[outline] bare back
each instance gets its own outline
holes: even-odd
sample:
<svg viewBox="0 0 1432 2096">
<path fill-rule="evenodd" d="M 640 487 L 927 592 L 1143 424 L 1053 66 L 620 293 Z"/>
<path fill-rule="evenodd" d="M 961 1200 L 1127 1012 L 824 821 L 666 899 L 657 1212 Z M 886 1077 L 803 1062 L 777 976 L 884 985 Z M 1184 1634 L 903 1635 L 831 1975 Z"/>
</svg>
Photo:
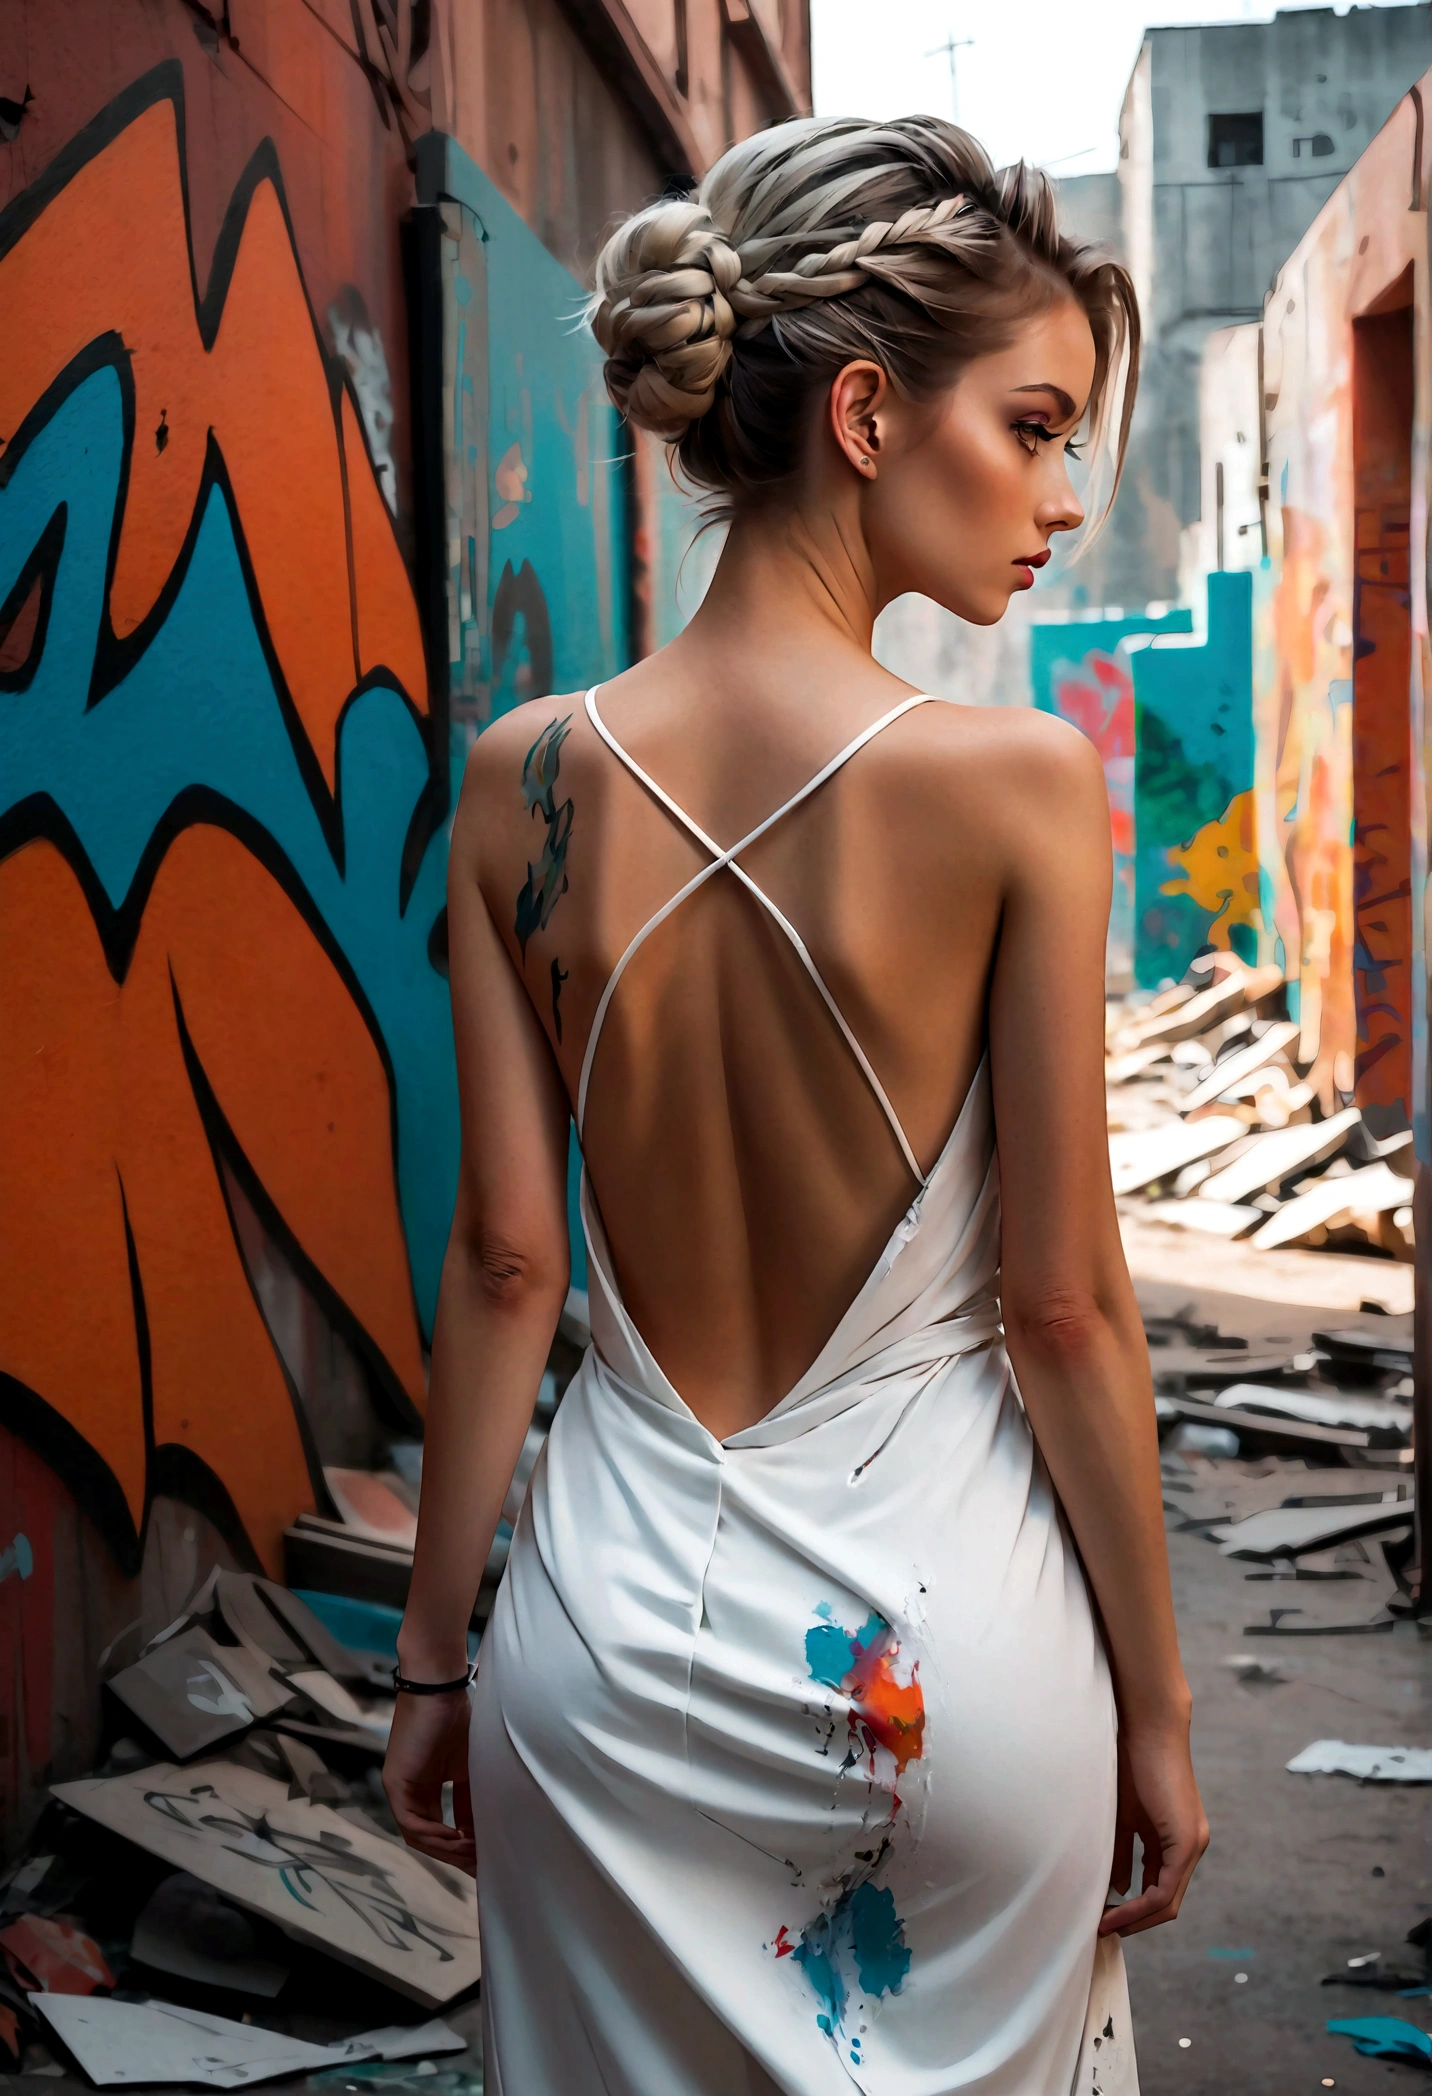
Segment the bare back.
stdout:
<svg viewBox="0 0 1432 2096">
<path fill-rule="evenodd" d="M 582 1145 L 627 1307 L 671 1382 L 714 1433 L 727 1434 L 760 1418 L 800 1379 L 865 1279 L 920 1182 L 864 1070 L 790 940 L 735 874 L 719 870 L 651 931 L 614 985 L 590 1068 Z M 738 863 L 797 932 L 891 1106 L 922 1174 L 936 1162 L 984 1050 L 988 986 L 1008 856 L 1012 776 L 1033 721 L 930 702 L 904 712 L 742 854 Z M 521 974 L 576 1107 L 585 1051 L 604 990 L 631 940 L 713 857 L 604 742 L 579 695 L 524 706 L 483 737 L 483 820 L 478 875 L 491 916 Z M 600 720 L 635 762 L 723 849 L 753 830 L 910 691 L 887 677 L 821 706 L 721 699 L 646 665 L 599 692 Z"/>
</svg>

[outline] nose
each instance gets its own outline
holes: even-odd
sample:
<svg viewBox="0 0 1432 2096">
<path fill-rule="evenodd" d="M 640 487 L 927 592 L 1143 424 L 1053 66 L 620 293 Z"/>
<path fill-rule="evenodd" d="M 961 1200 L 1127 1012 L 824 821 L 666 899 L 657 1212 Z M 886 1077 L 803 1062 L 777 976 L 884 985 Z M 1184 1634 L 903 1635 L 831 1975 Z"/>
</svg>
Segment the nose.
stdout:
<svg viewBox="0 0 1432 2096">
<path fill-rule="evenodd" d="M 1056 460 L 1051 459 L 1055 477 L 1054 484 L 1045 500 L 1041 502 L 1036 512 L 1037 523 L 1049 533 L 1077 529 L 1085 520 L 1085 509 L 1070 479 L 1062 451 Z"/>
</svg>

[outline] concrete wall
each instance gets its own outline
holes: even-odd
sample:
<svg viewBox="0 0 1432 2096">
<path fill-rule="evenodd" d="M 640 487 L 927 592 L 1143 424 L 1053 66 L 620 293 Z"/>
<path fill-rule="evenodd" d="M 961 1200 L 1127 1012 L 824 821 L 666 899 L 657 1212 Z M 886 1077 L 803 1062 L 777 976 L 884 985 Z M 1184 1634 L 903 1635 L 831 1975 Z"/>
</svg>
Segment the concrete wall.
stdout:
<svg viewBox="0 0 1432 2096">
<path fill-rule="evenodd" d="M 1125 248 L 1139 281 L 1147 348 L 1127 493 L 1107 539 L 1090 562 L 1089 586 L 1106 601 L 1140 603 L 1177 594 L 1183 534 L 1201 518 L 1203 493 L 1198 440 L 1198 379 L 1204 340 L 1211 330 L 1258 318 L 1271 278 L 1346 172 L 1432 57 L 1432 13 L 1424 6 L 1306 10 L 1276 14 L 1272 22 L 1150 30 L 1128 89 L 1121 122 Z M 1241 113 L 1262 120 L 1262 164 L 1210 167 L 1212 125 Z"/>
<path fill-rule="evenodd" d="M 446 829 L 457 762 L 484 721 L 521 697 L 607 675 L 636 647 L 630 550 L 643 510 L 600 388 L 596 354 L 572 330 L 583 266 L 608 216 L 701 169 L 732 132 L 800 107 L 807 79 L 805 12 L 796 0 L 611 1 L 209 0 L 0 0 L 0 223 L 0 1404 L 0 1823 L 17 1836 L 47 1779 L 83 1768 L 97 1739 L 99 1669 L 125 1663 L 217 1559 L 280 1568 L 284 1524 L 324 1502 L 323 1463 L 368 1461 L 421 1423 L 428 1335 L 455 1184 L 457 1127 L 444 939 Z"/>
</svg>

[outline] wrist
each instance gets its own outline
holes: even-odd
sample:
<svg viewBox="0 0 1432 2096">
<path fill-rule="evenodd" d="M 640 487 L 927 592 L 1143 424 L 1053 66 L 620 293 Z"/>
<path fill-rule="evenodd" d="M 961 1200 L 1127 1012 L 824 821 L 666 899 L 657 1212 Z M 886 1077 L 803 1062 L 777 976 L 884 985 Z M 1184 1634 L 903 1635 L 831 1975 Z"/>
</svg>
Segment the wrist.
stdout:
<svg viewBox="0 0 1432 2096">
<path fill-rule="evenodd" d="M 1192 1717 L 1192 1695 L 1182 1675 L 1154 1691 L 1141 1686 L 1131 1693 L 1119 1692 L 1117 1697 L 1120 1731 L 1125 1736 L 1136 1735 L 1143 1737 L 1166 1736 L 1187 1740 Z"/>
<path fill-rule="evenodd" d="M 470 1665 L 466 1636 L 435 1638 L 408 1634 L 403 1629 L 397 1639 L 398 1665 L 401 1675 L 406 1679 L 421 1683 L 443 1683 L 453 1681 L 466 1674 Z"/>
</svg>

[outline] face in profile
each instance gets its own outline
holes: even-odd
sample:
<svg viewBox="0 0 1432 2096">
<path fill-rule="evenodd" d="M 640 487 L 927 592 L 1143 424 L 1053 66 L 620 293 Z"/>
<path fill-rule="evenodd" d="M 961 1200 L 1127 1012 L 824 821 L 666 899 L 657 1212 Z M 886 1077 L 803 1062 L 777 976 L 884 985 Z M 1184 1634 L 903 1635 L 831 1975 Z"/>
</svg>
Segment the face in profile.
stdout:
<svg viewBox="0 0 1432 2096">
<path fill-rule="evenodd" d="M 1088 319 L 1073 298 L 1063 298 L 1030 320 L 1010 344 L 965 366 L 953 386 L 937 399 L 895 414 L 866 510 L 868 536 L 884 602 L 911 590 L 928 596 L 971 624 L 988 625 L 1002 618 L 1014 593 L 1031 587 L 1055 534 L 1081 525 L 1085 513 L 1068 475 L 1069 443 L 1080 427 L 1094 378 L 1096 351 Z"/>
</svg>

